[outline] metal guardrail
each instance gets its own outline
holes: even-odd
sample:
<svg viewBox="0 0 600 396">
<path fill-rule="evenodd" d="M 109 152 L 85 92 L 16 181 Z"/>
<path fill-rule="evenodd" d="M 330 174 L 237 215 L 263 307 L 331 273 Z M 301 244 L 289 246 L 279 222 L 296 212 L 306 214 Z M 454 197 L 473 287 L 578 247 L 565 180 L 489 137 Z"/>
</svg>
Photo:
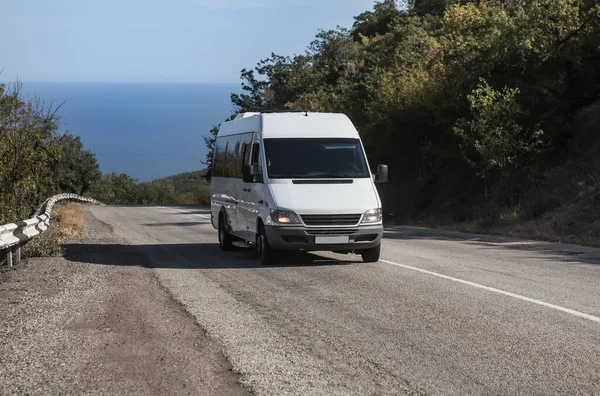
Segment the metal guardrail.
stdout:
<svg viewBox="0 0 600 396">
<path fill-rule="evenodd" d="M 50 223 L 52 207 L 59 201 L 66 200 L 74 200 L 93 203 L 101 203 L 96 200 L 69 193 L 65 193 L 56 195 L 46 200 L 35 212 L 32 218 L 20 222 L 7 224 L 0 226 L 0 250 L 8 249 L 7 256 L 7 263 L 10 268 L 13 264 L 21 261 L 21 246 L 28 241 L 39 235 L 47 229 Z"/>
</svg>

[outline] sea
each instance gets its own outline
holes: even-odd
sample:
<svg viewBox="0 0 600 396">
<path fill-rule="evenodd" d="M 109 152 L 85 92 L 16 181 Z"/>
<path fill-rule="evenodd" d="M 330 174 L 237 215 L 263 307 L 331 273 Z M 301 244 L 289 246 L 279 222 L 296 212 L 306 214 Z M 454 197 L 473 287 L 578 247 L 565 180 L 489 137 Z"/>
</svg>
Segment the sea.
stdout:
<svg viewBox="0 0 600 396">
<path fill-rule="evenodd" d="M 203 163 L 207 152 L 203 136 L 207 135 L 212 127 L 224 121 L 234 111 L 229 96 L 240 91 L 240 84 L 130 83 L 69 83 L 23 82 L 23 92 L 25 96 L 36 96 L 49 105 L 60 106 L 59 111 L 61 133 L 68 132 L 81 137 L 85 148 L 95 153 L 102 172 L 126 173 L 141 182 L 148 181 L 184 172 L 199 170 L 205 167 Z"/>
</svg>

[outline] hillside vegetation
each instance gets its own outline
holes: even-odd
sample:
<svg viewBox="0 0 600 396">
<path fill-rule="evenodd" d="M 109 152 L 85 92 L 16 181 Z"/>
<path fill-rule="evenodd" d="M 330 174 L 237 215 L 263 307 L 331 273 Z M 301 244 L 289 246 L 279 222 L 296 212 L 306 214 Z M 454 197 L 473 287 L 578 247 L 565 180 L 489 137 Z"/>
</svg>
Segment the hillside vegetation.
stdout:
<svg viewBox="0 0 600 396">
<path fill-rule="evenodd" d="M 206 170 L 187 172 L 163 178 L 162 180 L 173 183 L 174 188 L 176 193 L 181 194 L 194 194 L 198 192 L 198 188 L 203 185 L 208 185 L 206 178 Z"/>
<path fill-rule="evenodd" d="M 58 107 L 50 106 L 35 98 L 24 97 L 21 91 L 22 83 L 0 84 L 0 225 L 27 219 L 45 199 L 55 194 L 66 192 L 93 197 L 107 204 L 162 204 L 209 203 L 209 187 L 204 177 L 205 171 L 191 172 L 141 184 L 129 175 L 110 173 L 102 175 L 95 155 L 84 148 L 80 138 L 70 133 L 59 133 L 61 120 L 57 115 Z"/>
<path fill-rule="evenodd" d="M 560 240 L 565 234 L 561 231 L 571 212 L 567 206 L 584 211 L 570 221 L 576 229 L 590 229 L 585 240 L 599 239 L 598 228 L 589 224 L 597 219 L 597 207 L 589 203 L 597 184 L 598 102 L 600 95 L 600 6 L 596 0 L 415 0 L 401 6 L 391 0 L 385 0 L 356 17 L 353 27 L 319 31 L 305 53 L 291 56 L 272 55 L 241 74 L 244 93 L 231 95 L 237 112 L 289 109 L 345 113 L 353 120 L 360 132 L 372 164 L 385 163 L 390 166 L 390 182 L 380 188 L 387 218 L 398 222 L 432 225 L 467 224 L 472 229 L 498 230 L 508 225 L 514 231 L 519 227 L 527 233 L 525 226 L 543 228 L 537 235 Z M 553 216 L 552 225 L 537 222 L 559 208 L 567 214 Z M 216 127 L 207 141 L 209 152 L 206 163 L 210 165 Z"/>
<path fill-rule="evenodd" d="M 59 119 L 56 115 L 57 107 L 48 106 L 35 98 L 24 98 L 21 92 L 21 83 L 9 84 L 0 84 L 0 225 L 29 218 L 33 212 L 45 199 L 54 194 L 62 192 L 85 194 L 89 189 L 101 176 L 95 155 L 84 148 L 79 138 L 70 134 L 59 134 Z"/>
<path fill-rule="evenodd" d="M 129 175 L 125 174 L 107 173 L 89 189 L 91 196 L 107 204 L 140 205 L 199 204 L 208 204 L 210 200 L 210 187 L 205 178 L 206 171 L 194 171 L 180 174 L 148 182 L 140 183 Z"/>
</svg>

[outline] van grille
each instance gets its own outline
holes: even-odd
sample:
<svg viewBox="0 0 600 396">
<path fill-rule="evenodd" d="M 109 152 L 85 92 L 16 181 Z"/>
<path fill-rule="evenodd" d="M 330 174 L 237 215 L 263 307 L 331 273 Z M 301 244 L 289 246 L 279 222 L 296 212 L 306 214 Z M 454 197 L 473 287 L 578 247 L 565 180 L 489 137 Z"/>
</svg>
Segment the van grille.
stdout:
<svg viewBox="0 0 600 396">
<path fill-rule="evenodd" d="M 306 225 L 313 226 L 321 226 L 344 225 L 356 225 L 360 221 L 361 215 L 359 214 L 346 214 L 344 215 L 302 215 L 300 216 Z"/>
<path fill-rule="evenodd" d="M 310 230 L 305 232 L 309 235 L 352 235 L 356 233 L 358 231 L 355 229 L 349 229 L 351 230 L 343 229 L 326 229 L 324 230 L 318 229 L 316 230 Z"/>
</svg>

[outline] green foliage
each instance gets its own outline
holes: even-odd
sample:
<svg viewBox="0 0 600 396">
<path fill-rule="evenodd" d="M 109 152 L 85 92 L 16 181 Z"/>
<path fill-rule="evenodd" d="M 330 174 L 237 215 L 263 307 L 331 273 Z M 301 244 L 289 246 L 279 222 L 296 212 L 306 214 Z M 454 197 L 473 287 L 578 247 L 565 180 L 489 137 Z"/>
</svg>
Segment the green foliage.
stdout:
<svg viewBox="0 0 600 396">
<path fill-rule="evenodd" d="M 0 217 L 0 224 L 25 218 L 29 215 L 32 209 L 52 192 L 54 187 L 51 181 L 53 165 L 60 160 L 60 148 L 53 139 L 57 128 L 53 110 L 44 107 L 38 102 L 24 100 L 21 96 L 19 84 L 8 87 L 0 84 L 0 200 L 1 204 Z"/>
<path fill-rule="evenodd" d="M 514 193 L 513 184 L 528 180 L 532 175 L 531 160 L 539 156 L 542 148 L 544 135 L 542 131 L 535 126 L 529 130 L 520 126 L 525 114 L 517 100 L 519 92 L 518 88 L 511 89 L 504 87 L 501 92 L 494 89 L 482 78 L 481 82 L 467 98 L 471 108 L 471 118 L 458 120 L 454 130 L 463 140 L 462 148 L 466 158 L 480 176 L 487 179 L 496 176 L 502 187 L 507 188 L 510 206 L 514 205 Z"/>
<path fill-rule="evenodd" d="M 572 135 L 571 119 L 578 110 L 596 101 L 600 94 L 600 5 L 595 0 L 551 0 L 529 1 L 505 0 L 417 0 L 405 2 L 383 0 L 357 17 L 352 29 L 320 30 L 304 54 L 291 56 L 272 55 L 252 69 L 242 70 L 243 95 L 231 96 L 237 112 L 282 109 L 345 112 L 358 127 L 372 164 L 386 162 L 391 168 L 391 183 L 380 188 L 385 208 L 403 218 L 425 217 L 428 213 L 453 212 L 465 217 L 477 215 L 472 208 L 508 206 L 508 213 L 514 213 L 522 197 L 542 179 L 545 170 L 557 165 L 557 160 L 576 154 L 567 151 Z M 501 219 L 500 214 L 486 217 Z"/>
<path fill-rule="evenodd" d="M 205 164 L 211 170 L 213 162 L 214 156 L 214 151 L 216 138 L 219 130 L 219 126 L 214 126 L 210 131 L 208 136 L 203 136 L 204 140 L 207 147 L 207 151 L 206 158 L 203 162 L 204 166 Z M 234 117 L 230 117 L 231 120 Z"/>
<path fill-rule="evenodd" d="M 210 204 L 210 187 L 204 178 L 207 170 L 202 171 L 189 172 L 147 182 L 140 183 L 127 174 L 117 174 L 113 172 L 104 174 L 97 182 L 90 186 L 89 195 L 106 204 L 127 205 L 161 205 L 184 204 Z"/>
<path fill-rule="evenodd" d="M 200 186 L 208 184 L 205 179 L 207 170 L 203 170 L 199 171 L 187 172 L 167 177 L 160 179 L 165 181 L 172 182 L 174 189 L 177 194 L 181 194 L 196 193 Z"/>
<path fill-rule="evenodd" d="M 54 257 L 58 256 L 62 253 L 61 242 L 61 238 L 57 229 L 58 225 L 51 224 L 49 228 L 44 232 L 24 245 L 22 254 L 23 258 L 40 257 Z"/>
<path fill-rule="evenodd" d="M 22 220 L 29 217 L 35 208 L 51 195 L 60 192 L 85 192 L 90 184 L 99 177 L 98 165 L 93 154 L 84 150 L 79 138 L 68 135 L 58 135 L 59 123 L 56 114 L 57 109 L 46 105 L 36 98 L 24 98 L 21 93 L 21 83 L 6 85 L 0 83 L 0 224 Z"/>
<path fill-rule="evenodd" d="M 100 179 L 101 175 L 97 161 L 94 153 L 84 149 L 80 137 L 66 134 L 57 138 L 57 141 L 60 146 L 62 151 L 61 159 L 56 169 L 56 173 L 58 178 L 61 191 L 74 193 L 82 195 L 88 191 L 91 185 Z"/>
<path fill-rule="evenodd" d="M 168 188 L 170 202 L 166 202 L 164 203 L 177 204 L 201 204 L 205 205 L 210 203 L 210 185 L 206 179 L 208 170 L 207 169 L 199 171 L 188 172 L 160 179 L 150 183 L 150 187 L 155 183 L 170 183 L 174 188 Z"/>
<path fill-rule="evenodd" d="M 106 204 L 123 204 L 125 205 L 138 204 L 140 200 L 140 188 L 136 180 L 130 176 L 125 174 L 117 174 L 113 172 L 105 174 L 95 183 L 90 188 L 90 196 Z"/>
<path fill-rule="evenodd" d="M 140 193 L 139 204 L 148 204 L 159 205 L 172 204 L 176 203 L 176 194 L 174 185 L 172 181 L 164 180 L 158 180 L 148 183 L 144 183 L 140 185 Z"/>
</svg>

